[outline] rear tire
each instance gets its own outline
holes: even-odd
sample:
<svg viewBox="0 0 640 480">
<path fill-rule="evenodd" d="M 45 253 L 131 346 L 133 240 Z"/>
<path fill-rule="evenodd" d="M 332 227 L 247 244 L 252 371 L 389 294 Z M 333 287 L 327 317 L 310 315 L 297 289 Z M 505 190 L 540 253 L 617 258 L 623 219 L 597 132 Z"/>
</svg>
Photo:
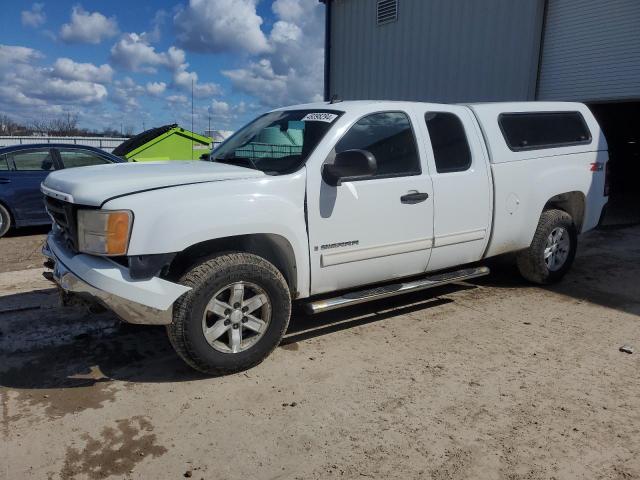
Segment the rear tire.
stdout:
<svg viewBox="0 0 640 480">
<path fill-rule="evenodd" d="M 543 211 L 541 216 L 533 239 L 529 248 L 519 253 L 517 259 L 517 265 L 522 276 L 533 283 L 542 284 L 550 284 L 560 281 L 569 270 L 574 260 L 577 248 L 577 231 L 571 216 L 562 210 L 552 209 Z"/>
<path fill-rule="evenodd" d="M 3 237 L 7 233 L 11 226 L 11 217 L 9 212 L 4 206 L 0 204 L 0 237 Z"/>
<path fill-rule="evenodd" d="M 250 368 L 262 362 L 279 344 L 287 328 L 291 311 L 291 297 L 286 281 L 277 268 L 262 258 L 248 253 L 227 253 L 217 255 L 196 266 L 183 275 L 179 283 L 193 288 L 174 303 L 173 323 L 167 326 L 167 332 L 171 343 L 180 357 L 193 368 L 206 374 L 217 375 L 233 373 Z"/>
</svg>

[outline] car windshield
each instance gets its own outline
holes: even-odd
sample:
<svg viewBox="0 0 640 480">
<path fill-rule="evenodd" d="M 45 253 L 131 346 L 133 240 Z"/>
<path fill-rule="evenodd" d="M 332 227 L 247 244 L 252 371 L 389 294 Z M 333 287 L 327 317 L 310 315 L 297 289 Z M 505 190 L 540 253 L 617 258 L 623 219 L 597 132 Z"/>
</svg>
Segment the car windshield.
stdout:
<svg viewBox="0 0 640 480">
<path fill-rule="evenodd" d="M 234 164 L 259 170 L 271 175 L 279 175 L 293 172 L 305 163 L 311 153 L 335 121 L 343 112 L 332 110 L 288 110 L 271 112 L 259 117 L 241 129 L 215 149 L 210 156 L 211 161 Z"/>
</svg>

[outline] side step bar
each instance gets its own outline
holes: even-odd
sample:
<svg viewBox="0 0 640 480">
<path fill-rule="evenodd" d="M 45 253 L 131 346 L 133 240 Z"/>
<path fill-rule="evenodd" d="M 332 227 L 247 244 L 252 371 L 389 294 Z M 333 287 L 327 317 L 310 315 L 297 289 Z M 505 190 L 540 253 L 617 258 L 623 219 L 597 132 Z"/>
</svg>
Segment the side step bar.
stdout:
<svg viewBox="0 0 640 480">
<path fill-rule="evenodd" d="M 464 269 L 432 275 L 418 280 L 376 287 L 363 290 L 350 292 L 340 296 L 321 300 L 317 300 L 306 304 L 305 308 L 308 313 L 318 313 L 380 299 L 436 287 L 451 283 L 488 275 L 490 272 L 489 268 L 483 266 L 481 267 Z"/>
</svg>

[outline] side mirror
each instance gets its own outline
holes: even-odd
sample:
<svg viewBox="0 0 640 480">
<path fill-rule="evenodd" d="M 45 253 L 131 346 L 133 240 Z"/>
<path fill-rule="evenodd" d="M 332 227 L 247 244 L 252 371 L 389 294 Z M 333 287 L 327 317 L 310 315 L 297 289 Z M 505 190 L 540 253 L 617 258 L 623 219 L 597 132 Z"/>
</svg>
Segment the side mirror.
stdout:
<svg viewBox="0 0 640 480">
<path fill-rule="evenodd" d="M 332 186 L 339 186 L 344 181 L 351 181 L 363 179 L 370 177 L 376 173 L 377 169 L 377 163 L 374 155 L 370 151 L 356 149 L 341 152 L 336 155 L 333 163 L 324 163 L 322 170 L 322 177 L 325 182 Z"/>
</svg>

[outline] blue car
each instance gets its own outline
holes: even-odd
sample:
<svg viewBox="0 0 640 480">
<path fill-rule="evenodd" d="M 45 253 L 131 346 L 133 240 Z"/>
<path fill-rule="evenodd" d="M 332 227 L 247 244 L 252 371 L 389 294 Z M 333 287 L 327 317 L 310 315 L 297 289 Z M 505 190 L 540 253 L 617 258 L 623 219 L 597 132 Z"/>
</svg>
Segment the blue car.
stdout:
<svg viewBox="0 0 640 480">
<path fill-rule="evenodd" d="M 40 190 L 40 184 L 50 172 L 61 169 L 112 163 L 123 163 L 127 161 L 94 147 L 70 144 L 30 144 L 0 148 L 0 238 L 12 227 L 19 227 L 50 224 L 50 219 L 45 210 L 43 196 Z"/>
</svg>

